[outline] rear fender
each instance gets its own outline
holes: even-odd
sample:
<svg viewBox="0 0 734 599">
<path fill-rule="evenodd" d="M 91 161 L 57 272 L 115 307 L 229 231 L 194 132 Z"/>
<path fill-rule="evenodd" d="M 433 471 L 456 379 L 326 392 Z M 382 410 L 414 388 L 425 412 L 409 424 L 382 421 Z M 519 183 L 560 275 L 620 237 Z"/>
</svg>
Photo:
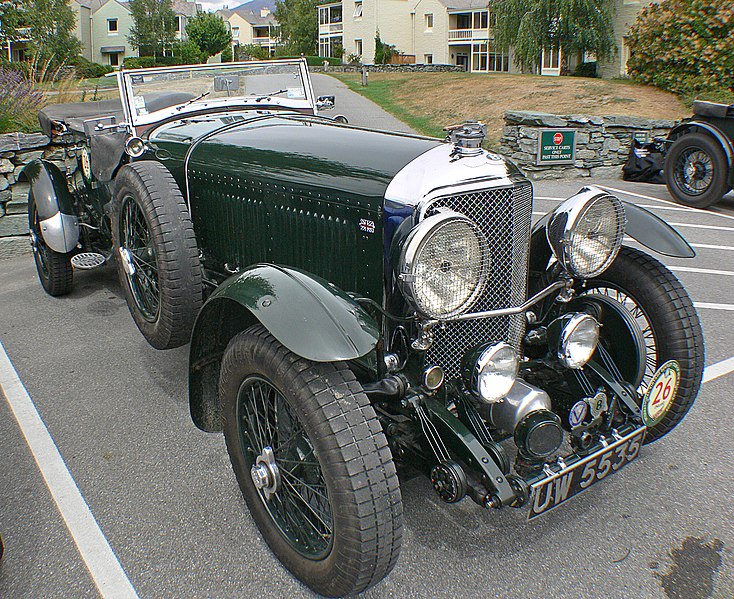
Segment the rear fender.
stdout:
<svg viewBox="0 0 734 599">
<path fill-rule="evenodd" d="M 39 159 L 35 159 L 26 165 L 21 174 L 20 180 L 28 181 L 30 187 L 29 194 L 35 204 L 40 223 L 41 234 L 46 245 L 52 250 L 59 253 L 68 253 L 75 248 L 79 240 L 79 227 L 73 197 L 67 186 L 65 177 L 57 166 L 50 162 Z"/>
<path fill-rule="evenodd" d="M 672 142 L 687 133 L 694 132 L 704 133 L 714 138 L 722 148 L 726 156 L 729 168 L 727 180 L 729 185 L 734 187 L 734 145 L 727 135 L 714 125 L 704 121 L 694 121 L 696 120 L 679 124 L 670 131 L 667 139 Z"/>
<path fill-rule="evenodd" d="M 218 394 L 219 370 L 222 356 L 230 340 L 238 333 L 259 322 L 285 347 L 300 357 L 317 362 L 327 362 L 359 359 L 375 349 L 379 336 L 379 330 L 374 320 L 351 297 L 323 279 L 296 269 L 273 265 L 260 264 L 234 275 L 217 288 L 202 309 L 195 323 L 190 350 L 189 381 L 189 400 L 191 415 L 196 426 L 205 431 L 221 430 L 221 411 Z"/>
<path fill-rule="evenodd" d="M 627 220 L 625 234 L 633 238 L 646 247 L 666 256 L 682 258 L 691 258 L 695 257 L 695 252 L 682 235 L 664 221 L 649 211 L 629 202 L 623 201 Z M 546 230 L 552 211 L 536 222 L 532 229 L 530 250 L 531 270 L 538 272 L 544 271 L 551 257 L 552 253 L 546 237 Z"/>
</svg>

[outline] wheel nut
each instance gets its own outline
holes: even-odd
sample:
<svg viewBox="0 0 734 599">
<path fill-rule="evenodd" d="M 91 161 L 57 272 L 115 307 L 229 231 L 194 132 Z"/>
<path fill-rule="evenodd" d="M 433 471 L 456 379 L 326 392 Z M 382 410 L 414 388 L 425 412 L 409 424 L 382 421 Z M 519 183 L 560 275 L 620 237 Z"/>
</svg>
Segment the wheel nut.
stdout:
<svg viewBox="0 0 734 599">
<path fill-rule="evenodd" d="M 259 490 L 261 490 L 268 486 L 269 480 L 268 471 L 266 467 L 261 464 L 257 464 L 252 466 L 251 471 L 251 477 L 255 486 Z"/>
</svg>

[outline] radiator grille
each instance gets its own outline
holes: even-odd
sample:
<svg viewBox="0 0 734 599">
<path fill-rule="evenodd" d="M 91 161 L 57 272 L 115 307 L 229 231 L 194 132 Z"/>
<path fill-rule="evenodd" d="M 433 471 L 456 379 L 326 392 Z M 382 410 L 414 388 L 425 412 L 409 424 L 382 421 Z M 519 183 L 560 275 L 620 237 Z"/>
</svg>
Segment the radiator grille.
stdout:
<svg viewBox="0 0 734 599">
<path fill-rule="evenodd" d="M 491 262 L 489 278 L 482 295 L 470 310 L 474 312 L 520 305 L 526 299 L 527 285 L 528 255 L 532 206 L 532 187 L 530 183 L 524 182 L 513 187 L 492 189 L 439 198 L 430 205 L 426 216 L 434 215 L 439 208 L 447 207 L 467 216 L 476 222 L 488 240 Z M 427 363 L 441 365 L 448 379 L 457 378 L 460 374 L 461 360 L 467 349 L 486 342 L 506 341 L 518 350 L 525 327 L 524 314 L 514 316 L 447 323 L 444 328 L 435 330 L 434 341 L 426 356 Z"/>
</svg>

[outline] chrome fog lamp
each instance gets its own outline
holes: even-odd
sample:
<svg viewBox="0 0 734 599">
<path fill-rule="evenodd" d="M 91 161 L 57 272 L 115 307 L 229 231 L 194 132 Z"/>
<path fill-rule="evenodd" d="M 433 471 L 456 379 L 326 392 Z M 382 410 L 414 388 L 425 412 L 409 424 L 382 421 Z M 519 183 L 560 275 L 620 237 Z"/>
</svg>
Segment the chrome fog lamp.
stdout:
<svg viewBox="0 0 734 599">
<path fill-rule="evenodd" d="M 487 241 L 475 222 L 461 214 L 447 209 L 426 218 L 412 230 L 404 242 L 397 268 L 397 277 L 400 288 L 408 301 L 417 311 L 434 319 L 445 319 L 467 311 L 480 295 L 484 287 L 489 266 L 489 255 Z"/>
<path fill-rule="evenodd" d="M 594 187 L 584 187 L 581 191 L 565 201 L 553 211 L 546 232 L 548 241 L 556 258 L 567 271 L 577 278 L 586 279 L 597 276 L 606 270 L 616 257 L 623 240 L 626 223 L 626 215 L 621 201 L 614 196 Z"/>
<path fill-rule="evenodd" d="M 553 455 L 558 451 L 564 440 L 564 435 L 559 416 L 547 410 L 539 410 L 530 413 L 519 423 L 514 432 L 514 439 L 521 457 L 532 462 L 536 462 Z"/>
<path fill-rule="evenodd" d="M 560 362 L 567 367 L 573 369 L 580 369 L 590 360 L 596 349 L 599 339 L 600 326 L 596 319 L 587 314 L 579 313 L 565 315 L 553 322 L 549 328 L 548 333 L 549 343 L 553 344 L 550 349 L 555 351 Z"/>
<path fill-rule="evenodd" d="M 519 363 L 516 351 L 506 343 L 501 342 L 480 350 L 478 356 L 476 351 L 468 355 L 464 372 L 467 386 L 474 396 L 481 401 L 487 403 L 495 403 L 500 401 L 507 395 L 514 384 L 518 373 Z"/>
<path fill-rule="evenodd" d="M 138 137 L 134 136 L 127 139 L 124 150 L 129 156 L 134 157 L 138 157 L 142 155 L 145 151 L 145 144 L 143 140 Z"/>
</svg>

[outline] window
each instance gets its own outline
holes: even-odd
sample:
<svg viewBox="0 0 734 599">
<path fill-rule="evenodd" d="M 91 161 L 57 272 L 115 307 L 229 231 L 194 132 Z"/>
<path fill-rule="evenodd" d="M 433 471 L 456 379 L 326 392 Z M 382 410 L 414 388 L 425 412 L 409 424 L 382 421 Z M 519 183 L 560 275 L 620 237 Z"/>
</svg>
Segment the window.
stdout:
<svg viewBox="0 0 734 599">
<path fill-rule="evenodd" d="M 471 13 L 463 13 L 457 15 L 457 29 L 463 30 L 472 28 L 472 17 Z"/>
<path fill-rule="evenodd" d="M 119 19 L 116 18 L 112 19 L 107 19 L 107 25 L 108 33 L 117 33 L 118 31 L 118 20 Z"/>
<path fill-rule="evenodd" d="M 119 54 L 117 53 L 112 53 L 110 54 L 109 55 L 109 65 L 114 67 L 119 66 Z"/>
<path fill-rule="evenodd" d="M 488 69 L 488 43 L 482 43 L 476 44 L 476 43 L 472 45 L 472 72 L 478 72 L 476 71 L 486 72 Z"/>
<path fill-rule="evenodd" d="M 433 28 L 434 21 L 432 13 L 429 13 L 425 14 L 425 26 L 426 30 L 432 30 Z"/>
<path fill-rule="evenodd" d="M 487 29 L 488 25 L 488 14 L 485 10 L 480 12 L 473 13 L 473 29 Z"/>
<path fill-rule="evenodd" d="M 175 32 L 179 33 L 182 29 L 181 24 L 182 18 L 180 15 L 176 15 L 174 23 L 175 27 Z"/>
<path fill-rule="evenodd" d="M 355 53 L 359 56 L 361 57 L 363 53 L 363 47 L 362 40 L 360 39 L 355 39 Z"/>
<path fill-rule="evenodd" d="M 234 38 L 238 38 L 239 36 L 239 27 L 232 27 L 232 37 Z"/>
<path fill-rule="evenodd" d="M 433 64 L 433 58 L 432 54 L 425 54 L 424 57 L 424 64 Z"/>
<path fill-rule="evenodd" d="M 491 13 L 490 16 L 489 23 L 491 28 L 496 28 L 497 26 L 497 14 L 495 13 Z"/>
<path fill-rule="evenodd" d="M 328 8 L 319 8 L 319 23 L 323 25 L 328 23 Z"/>
<path fill-rule="evenodd" d="M 355 1 L 354 17 L 355 19 L 360 18 L 362 17 L 363 13 L 363 2 L 361 1 L 357 1 L 356 3 Z"/>
<path fill-rule="evenodd" d="M 330 23 L 342 23 L 342 6 L 340 5 L 338 6 L 334 6 L 330 8 Z"/>
</svg>

